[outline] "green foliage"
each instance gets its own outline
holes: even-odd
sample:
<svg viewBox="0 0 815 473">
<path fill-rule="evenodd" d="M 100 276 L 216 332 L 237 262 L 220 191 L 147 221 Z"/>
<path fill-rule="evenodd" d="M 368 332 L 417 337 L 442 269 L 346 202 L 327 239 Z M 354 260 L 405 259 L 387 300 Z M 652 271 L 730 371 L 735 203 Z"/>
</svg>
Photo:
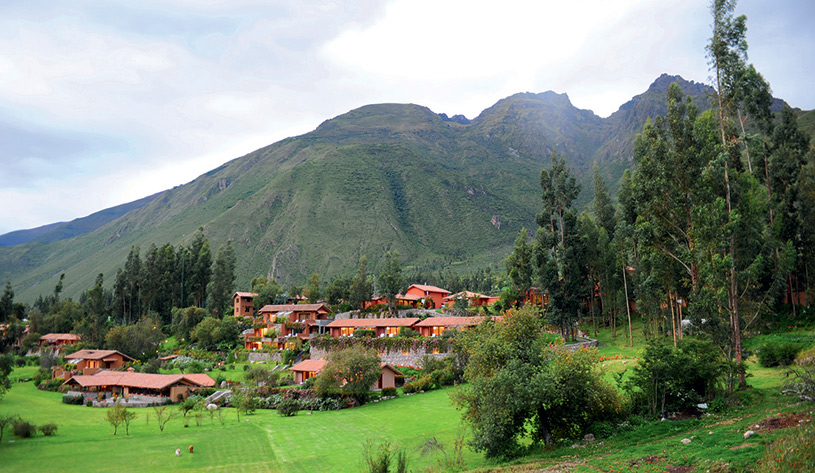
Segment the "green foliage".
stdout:
<svg viewBox="0 0 815 473">
<path fill-rule="evenodd" d="M 290 417 L 295 416 L 300 409 L 300 402 L 294 399 L 288 398 L 278 403 L 276 408 L 279 416 L 286 417 Z"/>
<path fill-rule="evenodd" d="M 281 360 L 284 366 L 285 365 L 291 366 L 293 362 L 296 358 L 299 353 L 295 350 L 290 350 L 288 349 L 281 352 Z"/>
<path fill-rule="evenodd" d="M 380 337 L 372 338 L 366 337 L 362 338 L 356 337 L 337 337 L 321 336 L 310 338 L 310 344 L 316 348 L 327 351 L 335 351 L 358 346 L 380 352 L 407 351 L 419 349 L 423 349 L 428 352 L 445 352 L 449 351 L 452 345 L 450 339 L 441 337 L 405 337 L 400 335 L 393 337 Z"/>
<path fill-rule="evenodd" d="M 39 427 L 39 431 L 45 436 L 52 436 L 58 430 L 58 426 L 56 424 L 52 423 L 48 423 L 40 426 Z"/>
<path fill-rule="evenodd" d="M 83 396 L 71 395 L 66 394 L 62 396 L 62 401 L 64 404 L 75 405 L 83 405 L 85 400 Z"/>
<path fill-rule="evenodd" d="M 365 338 L 370 338 L 375 337 L 376 331 L 372 329 L 368 329 L 361 328 L 354 330 L 354 337 Z"/>
<path fill-rule="evenodd" d="M 14 363 L 14 359 L 13 355 L 9 354 L 2 354 L 0 357 L 0 400 L 2 399 L 5 392 L 10 389 L 11 385 L 9 377 L 13 369 Z"/>
<path fill-rule="evenodd" d="M 105 338 L 105 346 L 109 349 L 117 350 L 141 361 L 145 361 L 156 357 L 160 343 L 164 340 L 165 336 L 161 329 L 161 325 L 159 321 L 155 319 L 144 317 L 135 324 L 131 325 L 115 326 L 110 330 Z"/>
<path fill-rule="evenodd" d="M 402 388 L 404 394 L 412 394 L 424 391 L 428 391 L 432 389 L 434 385 L 434 382 L 432 377 L 428 375 L 424 375 L 411 382 L 405 384 Z"/>
<path fill-rule="evenodd" d="M 399 261 L 399 256 L 398 252 L 387 251 L 384 260 L 384 267 L 378 278 L 378 283 L 381 294 L 387 299 L 389 311 L 393 316 L 395 309 L 395 296 L 403 290 L 402 270 Z"/>
<path fill-rule="evenodd" d="M 232 246 L 232 240 L 227 240 L 226 245 L 222 245 L 218 250 L 212 273 L 209 295 L 210 299 L 210 306 L 214 314 L 220 318 L 230 314 L 231 302 L 231 297 L 234 286 L 236 259 L 235 251 Z"/>
<path fill-rule="evenodd" d="M 719 394 L 729 367 L 719 350 L 708 340 L 684 338 L 675 349 L 663 341 L 656 341 L 648 344 L 626 387 L 635 406 L 653 415 L 682 408 L 704 400 L 712 400 Z"/>
<path fill-rule="evenodd" d="M 13 427 L 12 429 L 15 436 L 23 438 L 29 438 L 35 436 L 37 431 L 37 426 L 22 419 L 18 417 L 13 423 Z"/>
<path fill-rule="evenodd" d="M 543 442 L 547 444 L 563 439 L 576 437 L 595 421 L 614 416 L 620 412 L 621 404 L 615 390 L 604 382 L 595 365 L 599 358 L 595 350 L 581 349 L 575 352 L 550 346 L 543 341 L 540 319 L 534 310 L 526 308 L 510 314 L 490 328 L 467 330 L 462 349 L 470 355 L 465 374 L 468 383 L 455 393 L 454 401 L 463 411 L 463 418 L 473 429 L 472 448 L 484 452 L 488 458 L 518 456 L 523 450 L 522 443 L 528 434 L 533 443 Z"/>
<path fill-rule="evenodd" d="M 324 368 L 319 374 L 315 383 L 315 389 L 319 395 L 324 396 L 338 391 L 352 395 L 360 402 L 364 402 L 371 387 L 376 384 L 381 374 L 380 359 L 376 352 L 359 347 L 354 347 L 330 353 L 327 357 L 328 362 Z"/>
<path fill-rule="evenodd" d="M 376 443 L 373 439 L 369 439 L 363 445 L 362 453 L 363 461 L 363 471 L 366 473 L 389 473 L 393 464 L 396 473 L 407 473 L 407 468 L 408 462 L 406 453 L 403 449 L 396 446 L 387 441 Z"/>
<path fill-rule="evenodd" d="M 394 387 L 386 387 L 381 390 L 382 397 L 394 397 L 398 395 L 397 389 Z"/>
<path fill-rule="evenodd" d="M 795 343 L 768 343 L 760 347 L 757 351 L 760 364 L 765 367 L 780 366 L 786 366 L 792 364 L 796 357 L 803 347 L 801 344 Z"/>
<path fill-rule="evenodd" d="M 198 348 L 206 350 L 228 350 L 233 348 L 237 345 L 240 334 L 240 329 L 237 320 L 233 317 L 225 317 L 221 319 L 210 317 L 206 317 L 195 328 L 190 335 L 192 341 L 196 343 Z"/>
</svg>

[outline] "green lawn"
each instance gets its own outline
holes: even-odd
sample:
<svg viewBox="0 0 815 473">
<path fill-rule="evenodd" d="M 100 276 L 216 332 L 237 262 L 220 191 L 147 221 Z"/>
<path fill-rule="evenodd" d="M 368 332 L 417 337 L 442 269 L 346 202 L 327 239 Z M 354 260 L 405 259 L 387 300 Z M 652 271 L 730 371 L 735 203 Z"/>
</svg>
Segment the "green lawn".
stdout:
<svg viewBox="0 0 815 473">
<path fill-rule="evenodd" d="M 280 418 L 275 411 L 260 410 L 255 414 L 238 420 L 234 409 L 225 409 L 225 424 L 205 418 L 200 428 L 191 418 L 186 429 L 181 418 L 173 419 L 160 434 L 152 409 L 137 409 L 139 416 L 131 426 L 131 435 L 112 435 L 112 428 L 104 421 L 105 410 L 61 404 L 61 394 L 37 391 L 31 383 L 15 383 L 0 403 L 0 414 L 18 414 L 37 425 L 54 421 L 60 427 L 55 437 L 15 438 L 7 428 L 0 449 L 2 472 L 44 471 L 58 465 L 60 471 L 73 472 L 239 471 L 264 472 L 361 471 L 362 447 L 367 440 L 388 441 L 408 451 L 411 471 L 423 471 L 435 458 L 421 458 L 417 450 L 422 442 L 434 436 L 451 450 L 460 425 L 460 412 L 450 405 L 450 388 L 334 412 L 301 413 L 293 418 Z M 723 414 L 704 416 L 698 420 L 648 423 L 603 440 L 603 444 L 582 448 L 545 448 L 510 465 L 523 464 L 522 471 L 536 471 L 556 465 L 570 465 L 573 472 L 665 471 L 667 466 L 694 465 L 696 471 L 740 471 L 750 467 L 763 453 L 766 445 L 785 431 L 761 432 L 749 441 L 743 440 L 743 432 L 759 421 L 782 412 L 812 412 L 812 404 L 797 404 L 794 399 L 779 395 L 779 388 L 784 379 L 784 368 L 763 368 L 753 355 L 747 360 L 750 389 L 737 393 L 740 403 Z M 635 347 L 628 347 L 625 328 L 621 326 L 615 339 L 604 329 L 599 335 L 606 379 L 613 383 L 614 374 L 635 367 L 643 345 L 638 323 L 634 322 Z M 789 340 L 815 343 L 813 331 L 798 331 L 789 333 L 760 335 L 744 340 L 748 349 L 766 343 Z M 500 465 L 485 461 L 481 455 L 465 449 L 464 458 L 467 468 L 491 470 Z M 243 364 L 236 364 L 232 370 L 212 372 L 232 379 L 243 380 Z M 14 380 L 34 376 L 35 367 L 20 367 L 11 374 Z M 184 452 L 178 459 L 173 453 L 177 447 Z M 680 444 L 682 438 L 693 439 L 689 445 Z M 186 452 L 189 445 L 195 445 L 195 454 Z"/>
<path fill-rule="evenodd" d="M 106 410 L 61 404 L 61 394 L 37 391 L 31 383 L 16 383 L 0 403 L 0 413 L 18 414 L 35 424 L 55 422 L 60 428 L 54 437 L 15 438 L 7 428 L 0 450 L 4 472 L 43 471 L 51 465 L 59 465 L 59 471 L 93 472 L 222 471 L 272 472 L 360 471 L 362 445 L 366 440 L 387 441 L 404 447 L 409 453 L 412 470 L 417 471 L 431 464 L 434 458 L 421 458 L 416 450 L 422 442 L 433 436 L 446 445 L 451 444 L 458 431 L 460 415 L 449 403 L 448 389 L 407 396 L 358 408 L 329 412 L 300 413 L 296 417 L 282 418 L 275 411 L 261 410 L 238 421 L 234 409 L 225 409 L 225 426 L 206 417 L 199 428 L 192 419 L 187 429 L 180 418 L 173 419 L 160 434 L 152 409 L 137 409 L 139 417 L 132 423 L 129 437 L 121 430 L 115 438 L 104 418 Z M 465 459 L 469 467 L 485 465 L 482 456 L 465 450 Z M 190 443 L 196 447 L 192 456 L 186 450 Z M 173 453 L 179 447 L 184 452 L 179 459 Z"/>
</svg>

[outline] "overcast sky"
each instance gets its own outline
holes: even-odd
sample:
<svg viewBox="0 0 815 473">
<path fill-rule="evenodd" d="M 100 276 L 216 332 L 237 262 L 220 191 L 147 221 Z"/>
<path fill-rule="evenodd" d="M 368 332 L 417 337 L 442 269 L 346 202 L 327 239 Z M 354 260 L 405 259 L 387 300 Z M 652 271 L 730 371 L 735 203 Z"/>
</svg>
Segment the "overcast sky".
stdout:
<svg viewBox="0 0 815 473">
<path fill-rule="evenodd" d="M 665 72 L 700 82 L 710 82 L 704 49 L 711 30 L 707 0 L 478 1 L 474 0 L 313 1 L 211 0 L 68 1 L 0 0 L 0 233 L 76 218 L 187 182 L 229 160 L 286 137 L 306 133 L 325 120 L 366 104 L 389 102 L 424 104 L 437 113 L 464 114 L 471 119 L 500 99 L 517 92 L 565 91 L 575 105 L 606 117 Z M 810 0 L 741 0 L 736 13 L 748 15 L 749 58 L 770 83 L 775 95 L 802 109 L 814 109 L 813 74 L 815 64 L 815 3 Z"/>
</svg>

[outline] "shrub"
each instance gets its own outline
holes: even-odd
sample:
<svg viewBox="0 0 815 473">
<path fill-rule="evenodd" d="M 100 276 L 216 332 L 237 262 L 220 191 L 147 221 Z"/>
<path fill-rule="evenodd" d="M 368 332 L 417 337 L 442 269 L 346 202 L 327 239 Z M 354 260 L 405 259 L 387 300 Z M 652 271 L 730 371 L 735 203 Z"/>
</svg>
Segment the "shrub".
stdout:
<svg viewBox="0 0 815 473">
<path fill-rule="evenodd" d="M 594 434 L 596 438 L 601 439 L 610 437 L 614 432 L 614 426 L 612 422 L 606 421 L 596 421 L 588 428 L 588 432 Z"/>
<path fill-rule="evenodd" d="M 297 351 L 293 350 L 283 350 L 281 354 L 281 360 L 284 365 L 292 365 L 292 362 L 296 359 L 297 355 Z"/>
<path fill-rule="evenodd" d="M 288 417 L 295 416 L 300 409 L 300 402 L 294 399 L 285 399 L 277 404 L 277 411 L 280 416 Z"/>
<path fill-rule="evenodd" d="M 56 424 L 52 423 L 47 423 L 49 424 L 40 425 L 39 430 L 42 434 L 46 436 L 50 436 L 52 435 L 57 431 L 58 427 Z"/>
<path fill-rule="evenodd" d="M 455 374 L 451 368 L 442 369 L 433 371 L 430 375 L 433 381 L 433 383 L 437 388 L 441 388 L 442 386 L 453 385 L 456 378 Z"/>
<path fill-rule="evenodd" d="M 13 425 L 13 431 L 14 435 L 23 438 L 28 438 L 32 437 L 36 434 L 37 430 L 37 426 L 21 419 L 18 419 Z"/>
<path fill-rule="evenodd" d="M 64 378 L 55 378 L 41 382 L 38 386 L 38 389 L 51 392 L 58 392 L 64 381 Z"/>
<path fill-rule="evenodd" d="M 90 398 L 88 398 L 85 403 L 85 406 L 88 407 L 92 407 L 93 405 L 93 400 Z"/>
<path fill-rule="evenodd" d="M 427 391 L 433 388 L 434 383 L 432 377 L 428 375 L 426 375 L 402 386 L 403 393 L 408 394 L 415 393 L 421 391 Z"/>
<path fill-rule="evenodd" d="M 762 346 L 758 352 L 758 356 L 760 364 L 765 367 L 779 366 L 786 366 L 792 364 L 802 347 L 799 343 L 782 342 L 780 343 L 768 343 Z"/>
<path fill-rule="evenodd" d="M 66 394 L 62 396 L 62 402 L 66 404 L 73 405 L 82 405 L 84 402 L 84 398 L 81 396 Z"/>
<path fill-rule="evenodd" d="M 393 397 L 397 396 L 397 389 L 394 387 L 387 387 L 382 389 L 381 393 L 383 397 Z"/>
</svg>

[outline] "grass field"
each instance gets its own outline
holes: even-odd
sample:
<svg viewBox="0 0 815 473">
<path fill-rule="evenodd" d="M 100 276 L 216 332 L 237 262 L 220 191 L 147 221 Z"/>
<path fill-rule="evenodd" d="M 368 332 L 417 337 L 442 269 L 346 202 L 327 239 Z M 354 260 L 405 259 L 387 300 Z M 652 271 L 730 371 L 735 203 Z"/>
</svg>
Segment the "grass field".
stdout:
<svg viewBox="0 0 815 473">
<path fill-rule="evenodd" d="M 18 414 L 36 425 L 54 421 L 60 428 L 54 437 L 39 436 L 29 439 L 16 439 L 7 428 L 0 451 L 4 472 L 44 471 L 54 464 L 63 472 L 112 471 L 145 472 L 178 471 L 312 472 L 316 471 L 349 472 L 360 471 L 362 446 L 367 440 L 386 441 L 402 446 L 408 451 L 413 469 L 418 470 L 433 463 L 434 458 L 421 458 L 416 450 L 422 442 L 434 436 L 445 445 L 451 444 L 458 432 L 460 415 L 450 404 L 447 389 L 371 404 L 358 408 L 327 412 L 301 413 L 295 417 L 285 418 L 276 415 L 276 411 L 262 410 L 238 420 L 234 409 L 225 409 L 225 425 L 206 417 L 199 428 L 192 419 L 187 429 L 180 418 L 172 419 L 161 434 L 151 409 L 137 409 L 138 417 L 131 425 L 129 437 L 122 428 L 114 438 L 112 428 L 104 419 L 106 410 L 61 404 L 61 394 L 37 391 L 31 383 L 17 383 L 0 402 L 0 414 Z M 464 458 L 470 468 L 484 465 L 481 456 L 466 450 Z M 184 453 L 178 459 L 173 452 L 180 447 Z M 191 455 L 186 450 L 191 443 L 196 452 Z"/>
<path fill-rule="evenodd" d="M 304 413 L 288 419 L 277 416 L 275 411 L 261 410 L 239 421 L 233 409 L 224 409 L 224 423 L 205 417 L 200 427 L 190 418 L 188 428 L 180 417 L 172 420 L 161 434 L 152 409 L 139 409 L 128 437 L 122 427 L 116 437 L 104 418 L 106 410 L 61 404 L 61 394 L 37 391 L 31 383 L 15 383 L 0 404 L 0 414 L 17 414 L 38 425 L 54 421 L 60 428 L 55 436 L 18 439 L 7 429 L 0 448 L 0 472 L 49 471 L 54 468 L 67 472 L 245 471 L 250 472 L 362 472 L 362 447 L 366 441 L 386 442 L 403 447 L 409 455 L 411 471 L 419 472 L 436 463 L 433 457 L 422 458 L 416 449 L 433 436 L 450 450 L 460 428 L 460 413 L 450 404 L 450 388 L 339 411 Z M 668 471 L 668 467 L 693 466 L 696 471 L 748 471 L 763 454 L 767 445 L 786 431 L 761 430 L 746 442 L 742 433 L 765 420 L 782 414 L 797 413 L 812 417 L 813 406 L 779 394 L 784 372 L 783 368 L 762 368 L 753 356 L 748 359 L 749 389 L 737 394 L 738 403 L 723 414 L 704 415 L 701 419 L 649 423 L 620 432 L 598 444 L 582 447 L 545 448 L 505 465 L 485 461 L 481 455 L 464 449 L 465 468 L 478 471 L 557 471 L 546 469 L 568 467 L 573 472 Z M 615 339 L 605 330 L 598 335 L 606 379 L 614 383 L 614 374 L 625 370 L 629 376 L 643 348 L 637 323 L 634 327 L 635 347 L 627 347 L 626 330 L 619 330 Z M 815 346 L 815 331 L 799 330 L 787 333 L 759 335 L 745 341 L 748 349 L 784 339 Z M 12 373 L 13 380 L 32 377 L 36 368 L 21 367 Z M 239 363 L 225 374 L 229 379 L 242 379 L 243 367 Z M 190 443 L 196 447 L 194 455 L 186 452 Z M 182 448 L 181 458 L 173 455 L 176 448 Z M 684 438 L 692 439 L 688 446 L 679 442 Z"/>
</svg>

